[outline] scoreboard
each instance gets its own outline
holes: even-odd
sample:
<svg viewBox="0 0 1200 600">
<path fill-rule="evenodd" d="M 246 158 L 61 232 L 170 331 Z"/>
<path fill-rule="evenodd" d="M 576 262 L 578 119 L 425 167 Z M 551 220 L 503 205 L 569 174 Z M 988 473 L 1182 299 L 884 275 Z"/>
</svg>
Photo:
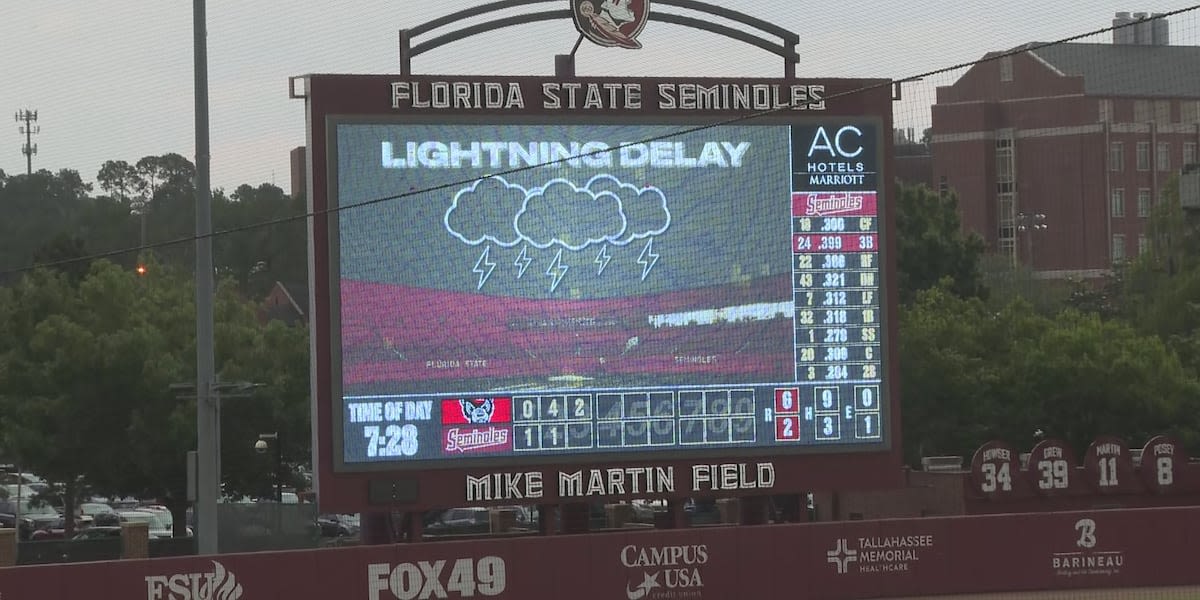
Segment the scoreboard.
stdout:
<svg viewBox="0 0 1200 600">
<path fill-rule="evenodd" d="M 294 79 L 293 95 L 305 98 L 308 129 L 314 466 L 323 511 L 360 512 L 387 505 L 412 510 L 462 505 L 795 493 L 898 486 L 902 481 L 895 347 L 892 176 L 892 81 L 842 78 L 680 78 L 317 74 Z"/>
<path fill-rule="evenodd" d="M 647 459 L 717 451 L 723 456 L 788 454 L 890 448 L 885 334 L 883 125 L 875 118 L 793 117 L 690 131 L 687 124 L 590 122 L 510 124 L 479 122 L 435 126 L 396 119 L 334 121 L 329 134 L 336 142 L 335 191 L 339 204 L 350 204 L 398 189 L 413 190 L 400 201 L 344 212 L 336 229 L 341 330 L 334 333 L 340 356 L 340 467 L 404 470 L 495 464 L 535 464 L 634 455 Z"/>
</svg>

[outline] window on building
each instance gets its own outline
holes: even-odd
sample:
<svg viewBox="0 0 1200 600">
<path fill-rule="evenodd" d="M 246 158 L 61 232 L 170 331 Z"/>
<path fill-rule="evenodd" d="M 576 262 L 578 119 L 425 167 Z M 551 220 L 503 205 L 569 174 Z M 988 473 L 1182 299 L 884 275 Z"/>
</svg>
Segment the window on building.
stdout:
<svg viewBox="0 0 1200 600">
<path fill-rule="evenodd" d="M 1134 121 L 1138 123 L 1146 123 L 1151 121 L 1153 116 L 1152 111 L 1152 106 L 1150 102 L 1146 100 L 1134 100 Z"/>
<path fill-rule="evenodd" d="M 1002 82 L 1009 82 L 1013 80 L 1013 65 L 1012 56 L 1004 56 L 999 60 L 1000 78 Z"/>
<path fill-rule="evenodd" d="M 1112 262 L 1118 262 L 1124 260 L 1126 255 L 1125 248 L 1125 236 L 1122 234 L 1116 234 L 1112 235 L 1111 253 Z"/>
<path fill-rule="evenodd" d="M 1137 170 L 1142 171 L 1146 171 L 1150 170 L 1150 142 L 1138 142 L 1136 148 L 1136 154 Z"/>
<path fill-rule="evenodd" d="M 1112 190 L 1111 197 L 1111 217 L 1125 217 L 1125 207 L 1124 188 L 1116 188 Z"/>
<path fill-rule="evenodd" d="M 1158 171 L 1170 171 L 1170 145 L 1166 142 L 1158 142 L 1156 148 L 1156 166 Z"/>
<path fill-rule="evenodd" d="M 944 196 L 948 194 L 949 192 L 948 177 L 942 174 L 939 178 L 938 191 L 939 195 Z"/>
<path fill-rule="evenodd" d="M 1112 142 L 1110 146 L 1109 155 L 1109 170 L 1113 172 L 1121 172 L 1123 169 L 1124 158 L 1123 147 L 1123 142 Z"/>
<path fill-rule="evenodd" d="M 1112 113 L 1113 109 L 1113 104 L 1111 99 L 1101 99 L 1099 102 L 1099 122 L 1109 122 L 1113 121 L 1113 117 Z"/>
<path fill-rule="evenodd" d="M 1160 125 L 1163 125 L 1171 123 L 1171 105 L 1169 100 L 1158 100 L 1154 102 L 1154 122 Z"/>
<path fill-rule="evenodd" d="M 1185 123 L 1200 123 L 1200 101 L 1194 100 L 1184 100 L 1180 102 L 1180 122 Z"/>
<path fill-rule="evenodd" d="M 1138 236 L 1138 254 L 1140 255 L 1149 253 L 1151 250 L 1150 241 L 1146 235 L 1143 234 Z"/>
<path fill-rule="evenodd" d="M 1196 163 L 1197 145 L 1195 142 L 1185 142 L 1183 145 L 1183 166 L 1191 165 Z"/>
<path fill-rule="evenodd" d="M 1167 202 L 1167 190 L 1164 188 L 1160 188 L 1158 194 L 1157 204 L 1163 204 Z"/>
<path fill-rule="evenodd" d="M 1142 188 L 1138 190 L 1137 203 L 1137 209 L 1138 217 L 1148 217 L 1152 207 L 1152 197 L 1151 190 L 1147 188 Z"/>
</svg>

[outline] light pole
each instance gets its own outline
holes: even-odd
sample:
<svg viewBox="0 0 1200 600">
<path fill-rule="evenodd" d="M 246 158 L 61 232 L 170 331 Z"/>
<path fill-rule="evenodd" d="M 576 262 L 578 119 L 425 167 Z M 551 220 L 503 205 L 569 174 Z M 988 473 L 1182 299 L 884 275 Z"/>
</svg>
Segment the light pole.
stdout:
<svg viewBox="0 0 1200 600">
<path fill-rule="evenodd" d="M 1026 251 L 1026 259 L 1029 272 L 1027 284 L 1028 285 L 1027 294 L 1032 294 L 1034 274 L 1033 233 L 1046 230 L 1049 226 L 1045 223 L 1046 217 L 1043 213 L 1027 213 L 1021 212 L 1016 215 L 1017 232 L 1024 236 Z"/>
<path fill-rule="evenodd" d="M 211 233 L 212 229 L 207 49 L 206 0 L 193 0 L 194 99 L 196 152 L 195 163 L 195 214 L 196 253 L 195 272 L 196 330 L 197 455 L 196 480 L 197 500 L 195 505 L 197 550 L 200 555 L 218 554 L 217 501 L 220 494 L 219 477 L 219 402 L 214 395 L 215 373 L 213 308 L 214 280 Z"/>
<path fill-rule="evenodd" d="M 141 191 L 137 197 L 130 202 L 130 214 L 136 216 L 140 217 L 140 248 L 145 248 L 146 245 L 147 213 L 152 195 L 152 192 Z"/>
<path fill-rule="evenodd" d="M 198 435 L 194 481 L 188 482 L 194 485 L 195 492 L 194 505 L 196 517 L 197 552 L 208 554 L 218 554 L 217 537 L 217 502 L 222 493 L 220 481 L 221 477 L 220 403 L 222 398 L 247 397 L 253 394 L 252 390 L 266 385 L 261 383 L 242 382 L 222 383 L 215 375 L 207 385 L 198 386 L 194 383 L 176 383 L 168 386 L 180 399 L 193 399 L 197 401 L 198 433 L 201 433 L 202 404 L 206 402 L 211 405 L 212 420 L 207 426 L 212 436 L 207 445 L 202 437 Z M 207 458 L 204 452 L 211 452 Z"/>
<path fill-rule="evenodd" d="M 1025 234 L 1026 252 L 1026 259 L 1031 270 L 1032 270 L 1034 265 L 1033 252 L 1033 236 L 1029 233 L 1042 231 L 1048 228 L 1045 222 L 1046 218 L 1045 214 L 1039 213 L 1029 214 L 1022 212 L 1016 215 L 1017 229 L 1019 233 Z"/>
<path fill-rule="evenodd" d="M 255 444 L 255 450 L 260 453 L 265 453 L 273 444 L 275 451 L 274 479 L 275 485 L 275 498 L 277 503 L 282 504 L 282 493 L 283 485 L 282 466 L 283 462 L 282 457 L 282 442 L 279 432 L 259 434 L 258 439 Z"/>
</svg>

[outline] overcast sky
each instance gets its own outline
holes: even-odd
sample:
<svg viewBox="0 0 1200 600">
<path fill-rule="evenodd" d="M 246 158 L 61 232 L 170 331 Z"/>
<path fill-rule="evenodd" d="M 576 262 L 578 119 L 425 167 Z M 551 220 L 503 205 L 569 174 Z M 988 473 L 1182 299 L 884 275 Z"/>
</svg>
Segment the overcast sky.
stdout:
<svg viewBox="0 0 1200 600">
<path fill-rule="evenodd" d="M 12 115 L 21 108 L 39 110 L 34 169 L 74 169 L 91 182 L 103 161 L 176 152 L 194 161 L 192 3 L 185 0 L 40 0 L 33 2 L 5 1 L 0 9 L 0 114 Z M 241 183 L 273 182 L 290 192 L 288 153 L 305 141 L 302 101 L 288 99 L 287 77 L 309 73 L 393 73 L 398 70 L 397 31 L 479 3 L 465 0 L 408 1 L 366 0 L 207 0 L 213 186 L 231 190 Z M 907 77 L 979 58 L 986 52 L 1033 41 L 1050 41 L 1109 26 L 1115 11 L 1173 11 L 1191 4 L 1174 0 L 1165 6 L 1128 6 L 1108 0 L 1038 1 L 948 1 L 868 0 L 856 2 L 809 3 L 792 0 L 746 0 L 719 4 L 771 21 L 801 35 L 799 77 Z M 644 48 L 635 52 L 583 44 L 576 59 L 578 75 L 781 76 L 781 60 L 756 48 L 711 33 L 651 22 L 639 36 Z M 414 59 L 414 73 L 551 75 L 554 54 L 569 52 L 577 37 L 571 22 L 559 21 L 508 28 L 448 45 Z M 952 74 L 907 89 L 905 102 L 896 106 L 897 126 L 927 127 L 934 86 L 953 82 Z M 26 169 L 17 122 L 0 129 L 0 169 L 14 175 Z M 1172 44 L 1197 44 L 1196 11 L 1171 18 Z M 523 7 L 503 14 L 567 8 L 561 0 Z M 700 16 L 677 8 L 651 4 L 653 10 Z M 1087 41 L 1110 42 L 1111 33 Z"/>
</svg>

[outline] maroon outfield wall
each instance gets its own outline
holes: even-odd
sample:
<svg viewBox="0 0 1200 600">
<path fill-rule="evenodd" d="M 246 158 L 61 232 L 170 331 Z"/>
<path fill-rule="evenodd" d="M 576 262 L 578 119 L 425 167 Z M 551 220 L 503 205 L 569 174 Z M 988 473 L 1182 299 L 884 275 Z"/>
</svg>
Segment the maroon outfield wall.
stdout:
<svg viewBox="0 0 1200 600">
<path fill-rule="evenodd" d="M 7 600 L 90 598 L 98 600 L 164 599 L 287 600 L 457 598 L 616 600 L 819 598 L 836 599 L 1033 590 L 1200 585 L 1191 550 L 1200 538 L 1200 508 L 1168 508 L 745 527 L 731 527 L 448 542 L 0 569 L 0 598 Z M 207 589 L 216 578 L 216 594 Z"/>
</svg>

